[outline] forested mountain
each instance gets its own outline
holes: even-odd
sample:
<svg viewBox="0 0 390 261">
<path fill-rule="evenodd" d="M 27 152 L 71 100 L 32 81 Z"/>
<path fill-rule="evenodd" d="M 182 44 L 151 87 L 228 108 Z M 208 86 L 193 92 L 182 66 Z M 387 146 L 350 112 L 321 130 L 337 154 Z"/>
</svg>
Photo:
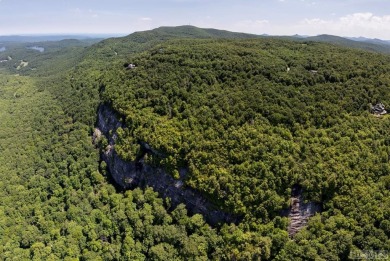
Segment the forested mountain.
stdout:
<svg viewBox="0 0 390 261">
<path fill-rule="evenodd" d="M 311 41 L 280 39 L 184 26 L 175 28 L 164 27 L 119 38 L 107 39 L 89 47 L 76 41 L 54 42 L 50 45 L 11 46 L 1 53 L 5 61 L 0 63 L 1 151 L 0 257 L 4 259 L 73 260 L 347 260 L 351 253 L 368 250 L 390 250 L 390 178 L 389 117 L 372 115 L 370 107 L 380 102 L 390 107 L 390 57 L 386 55 Z M 169 198 L 163 198 L 150 188 L 135 188 L 124 190 L 114 182 L 108 167 L 112 163 L 99 160 L 99 154 L 109 154 L 113 149 L 121 160 L 136 164 L 137 168 L 160 170 L 152 174 L 158 176 L 163 171 L 182 184 L 183 188 L 196 191 L 220 210 L 238 217 L 235 223 L 207 224 L 203 215 L 188 212 L 184 203 L 173 207 Z M 321 208 L 299 232 L 288 237 L 289 218 L 285 214 L 294 203 L 295 188 L 301 188 L 299 198 L 317 204 Z M 118 128 L 111 130 L 110 136 L 97 138 L 98 107 L 103 104 L 116 111 L 115 117 L 103 119 L 103 123 L 114 122 Z M 45 47 L 44 52 L 24 47 Z M 97 148 L 92 144 L 93 133 Z"/>
<path fill-rule="evenodd" d="M 388 42 L 382 41 L 377 41 L 370 39 L 364 40 L 354 39 L 350 39 L 342 37 L 335 36 L 329 35 L 319 35 L 317 36 L 316 36 L 304 38 L 306 40 L 320 42 L 332 43 L 346 47 L 350 47 L 376 52 L 385 53 L 389 54 L 390 52 L 390 45 Z"/>
<path fill-rule="evenodd" d="M 0 43 L 6 42 L 17 43 L 32 43 L 37 42 L 58 41 L 70 39 L 74 39 L 86 41 L 94 41 L 96 42 L 101 40 L 107 38 L 115 36 L 116 35 L 10 35 L 6 36 L 0 36 Z"/>
<path fill-rule="evenodd" d="M 372 43 L 382 45 L 390 45 L 390 41 L 388 40 L 383 40 L 375 38 L 374 39 L 370 38 L 360 37 L 349 37 L 347 38 L 355 41 L 370 43 Z"/>
</svg>

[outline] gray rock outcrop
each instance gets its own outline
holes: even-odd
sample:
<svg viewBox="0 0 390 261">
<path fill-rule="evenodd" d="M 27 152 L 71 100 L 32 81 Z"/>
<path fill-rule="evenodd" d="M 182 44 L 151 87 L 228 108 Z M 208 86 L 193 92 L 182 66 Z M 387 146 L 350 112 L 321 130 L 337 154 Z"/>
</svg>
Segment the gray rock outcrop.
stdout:
<svg viewBox="0 0 390 261">
<path fill-rule="evenodd" d="M 315 215 L 316 213 L 321 212 L 321 205 L 317 203 L 312 202 L 304 203 L 303 197 L 302 192 L 303 194 L 303 190 L 299 185 L 295 185 L 292 190 L 291 200 L 291 204 L 290 208 L 288 212 L 289 223 L 288 228 L 288 233 L 291 238 L 300 230 L 307 225 L 310 217 Z"/>
<path fill-rule="evenodd" d="M 373 106 L 370 103 L 370 108 L 372 113 L 376 115 L 382 115 L 387 114 L 387 110 L 386 112 L 385 107 L 383 103 L 379 103 Z"/>
<path fill-rule="evenodd" d="M 179 171 L 180 175 L 180 179 L 175 179 L 162 168 L 150 166 L 144 162 L 144 154 L 139 156 L 136 160 L 132 162 L 126 161 L 119 157 L 115 149 L 116 130 L 120 127 L 124 129 L 124 125 L 120 120 L 120 115 L 107 105 L 103 104 L 99 106 L 97 124 L 94 137 L 101 135 L 105 136 L 108 142 L 106 149 L 101 154 L 101 159 L 106 162 L 108 171 L 117 185 L 124 189 L 129 189 L 137 187 L 151 187 L 163 197 L 167 197 L 171 199 L 171 207 L 173 208 L 183 202 L 191 214 L 197 213 L 202 214 L 207 222 L 212 225 L 220 223 L 237 223 L 241 218 L 221 210 L 198 191 L 185 185 L 185 178 L 187 170 L 184 168 Z M 147 153 L 158 153 L 146 142 L 140 141 L 141 150 Z"/>
</svg>

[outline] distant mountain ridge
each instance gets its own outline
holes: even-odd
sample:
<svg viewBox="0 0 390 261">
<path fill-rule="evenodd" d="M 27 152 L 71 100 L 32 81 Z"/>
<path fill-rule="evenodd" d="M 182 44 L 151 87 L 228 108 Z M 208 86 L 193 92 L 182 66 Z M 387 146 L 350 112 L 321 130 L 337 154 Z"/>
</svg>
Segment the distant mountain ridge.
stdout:
<svg viewBox="0 0 390 261">
<path fill-rule="evenodd" d="M 297 35 L 289 36 L 275 36 L 263 34 L 261 35 L 233 32 L 222 30 L 207 28 L 200 28 L 193 26 L 186 26 L 168 27 L 164 26 L 148 31 L 136 32 L 125 37 L 122 39 L 134 41 L 140 43 L 144 43 L 152 39 L 158 39 L 161 41 L 174 38 L 216 38 L 239 39 L 264 38 L 267 37 L 282 38 L 301 41 L 307 41 L 324 42 L 354 48 L 383 53 L 390 53 L 390 41 L 376 39 L 362 38 L 364 37 L 356 38 L 350 38 L 324 34 L 316 36 Z"/>
<path fill-rule="evenodd" d="M 375 38 L 358 37 L 344 37 L 351 40 L 362 42 L 365 42 L 377 44 L 390 45 L 390 40 L 386 40 Z"/>
<path fill-rule="evenodd" d="M 130 40 L 142 42 L 152 37 L 156 37 L 160 40 L 164 40 L 174 38 L 199 38 L 203 39 L 212 38 L 220 38 L 239 39 L 256 38 L 265 37 L 259 35 L 243 33 L 233 32 L 223 30 L 208 28 L 200 28 L 193 26 L 186 25 L 186 26 L 169 27 L 167 26 L 160 27 L 149 31 L 137 32 L 125 37 L 125 39 Z"/>
<path fill-rule="evenodd" d="M 105 34 L 97 35 L 18 35 L 0 36 L 0 43 L 9 42 L 32 42 L 55 41 L 59 41 L 67 39 L 86 40 L 104 40 L 117 39 L 114 41 L 125 42 L 130 41 L 135 43 L 142 44 L 150 41 L 157 42 L 178 38 L 199 38 L 203 39 L 216 38 L 239 39 L 261 38 L 270 37 L 288 39 L 302 41 L 309 41 L 324 42 L 354 48 L 383 53 L 390 53 L 390 40 L 376 39 L 361 37 L 343 37 L 325 34 L 314 36 L 301 35 L 297 34 L 289 36 L 276 36 L 265 34 L 261 34 L 261 35 L 229 31 L 210 28 L 200 28 L 188 25 L 184 25 L 182 26 L 162 26 L 151 30 L 145 31 L 135 32 L 126 36 Z"/>
<path fill-rule="evenodd" d="M 0 34 L 0 43 L 3 42 L 33 42 L 54 41 L 58 41 L 65 40 L 69 39 L 82 40 L 101 39 L 100 40 L 111 37 L 113 37 L 116 35 L 9 35 L 1 36 Z"/>
<path fill-rule="evenodd" d="M 287 38 L 295 40 L 304 41 L 324 42 L 327 43 L 334 44 L 346 47 L 361 49 L 363 50 L 376 52 L 390 54 L 390 41 L 376 39 L 362 38 L 364 37 L 355 38 L 335 36 L 333 35 L 322 34 L 322 35 L 303 37 L 305 36 L 299 36 L 295 35 L 290 37 L 282 37 Z"/>
</svg>

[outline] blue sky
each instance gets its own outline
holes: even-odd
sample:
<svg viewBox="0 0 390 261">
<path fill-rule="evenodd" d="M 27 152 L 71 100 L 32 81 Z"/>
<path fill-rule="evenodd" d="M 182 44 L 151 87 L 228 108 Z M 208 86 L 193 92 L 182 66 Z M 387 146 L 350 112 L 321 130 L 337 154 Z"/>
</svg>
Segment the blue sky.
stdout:
<svg viewBox="0 0 390 261">
<path fill-rule="evenodd" d="M 259 34 L 284 35 L 300 34 L 305 35 L 332 34 L 342 36 L 363 36 L 390 40 L 390 0 L 346 0 L 342 1 L 330 0 L 243 0 L 239 1 L 225 0 L 83 0 L 0 0 L 0 35 L 35 34 L 129 34 L 135 31 L 147 30 L 161 26 L 190 25 L 207 28 L 214 28 Z"/>
</svg>

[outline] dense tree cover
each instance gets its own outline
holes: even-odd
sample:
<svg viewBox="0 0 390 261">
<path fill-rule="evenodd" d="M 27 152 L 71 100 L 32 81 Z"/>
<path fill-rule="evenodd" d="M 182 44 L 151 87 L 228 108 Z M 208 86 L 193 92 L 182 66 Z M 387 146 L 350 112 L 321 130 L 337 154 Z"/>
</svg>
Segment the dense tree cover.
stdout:
<svg viewBox="0 0 390 261">
<path fill-rule="evenodd" d="M 71 71 L 68 63 L 62 63 L 60 58 L 52 56 L 53 75 L 44 76 L 39 69 L 34 72 L 21 71 L 20 74 L 30 74 L 30 77 L 7 74 L 4 69 L 0 77 L 0 146 L 1 150 L 0 159 L 1 166 L 0 177 L 0 259 L 33 260 L 197 260 L 221 259 L 227 260 L 234 256 L 238 258 L 251 256 L 265 258 L 270 258 L 271 238 L 250 231 L 244 232 L 240 228 L 233 226 L 224 226 L 224 232 L 212 228 L 204 222 L 200 215 L 189 216 L 183 204 L 176 209 L 170 207 L 169 200 L 165 202 L 151 189 L 118 192 L 110 182 L 103 164 L 99 169 L 98 160 L 98 152 L 92 145 L 90 135 L 93 123 L 87 116 L 94 111 L 98 101 L 87 93 L 94 93 L 100 64 L 96 64 L 87 71 L 88 66 L 81 65 Z M 286 238 L 286 232 L 281 230 L 282 237 Z M 76 56 L 73 52 L 68 57 Z"/>
<path fill-rule="evenodd" d="M 128 61 L 137 65 L 136 69 L 126 70 L 119 63 L 105 74 L 103 100 L 125 116 L 126 129 L 120 130 L 117 151 L 124 159 L 133 160 L 137 157 L 139 141 L 144 141 L 162 153 L 162 157 L 153 156 L 147 157 L 151 164 L 163 165 L 174 174 L 177 169 L 184 166 L 189 168 L 188 185 L 205 193 L 222 207 L 239 214 L 245 215 L 245 223 L 257 222 L 266 223 L 279 218 L 280 211 L 288 206 L 292 184 L 300 184 L 305 188 L 307 199 L 323 203 L 325 208 L 323 225 L 338 217 L 349 224 L 342 236 L 350 239 L 344 253 L 349 253 L 350 247 L 387 249 L 389 245 L 389 232 L 385 225 L 390 217 L 388 182 L 390 169 L 388 144 L 389 124 L 387 117 L 377 118 L 368 113 L 369 104 L 381 101 L 387 104 L 390 98 L 389 57 L 381 55 L 310 42 L 303 44 L 299 42 L 265 39 L 261 40 L 188 40 L 173 41 L 159 45 Z M 321 235 L 309 232 L 301 234 L 323 244 Z M 371 233 L 379 233 L 382 239 L 377 241 Z M 325 225 L 323 229 L 333 230 Z"/>
<path fill-rule="evenodd" d="M 1 199 L 0 212 L 0 259 L 33 260 L 143 260 L 147 259 L 160 260 L 207 260 L 213 257 L 227 257 L 224 239 L 205 223 L 200 215 L 188 216 L 183 204 L 171 212 L 167 212 L 167 204 L 150 189 L 143 191 L 139 189 L 118 193 L 115 189 L 98 170 L 98 152 L 93 148 L 88 132 L 88 126 L 77 123 L 72 123 L 72 119 L 65 115 L 59 105 L 47 91 L 39 90 L 35 85 L 35 79 L 19 76 L 9 76 L 1 74 L 0 113 L 0 167 L 0 195 Z"/>
<path fill-rule="evenodd" d="M 42 82 L 41 86 L 52 93 L 60 101 L 66 113 L 76 120 L 87 124 L 90 126 L 94 124 L 96 117 L 96 110 L 99 103 L 99 91 L 102 87 L 102 78 L 106 72 L 112 69 L 113 63 L 127 59 L 138 53 L 145 51 L 160 43 L 170 39 L 183 38 L 253 38 L 258 36 L 254 35 L 224 31 L 212 29 L 202 29 L 191 26 L 181 26 L 179 27 L 163 27 L 144 32 L 137 32 L 128 36 L 119 38 L 110 38 L 100 42 L 89 48 L 84 47 L 91 42 L 81 42 L 72 40 L 60 41 L 61 44 L 52 43 L 47 46 L 42 43 L 38 46 L 48 47 L 48 53 L 42 53 L 32 50 L 28 50 L 28 54 L 35 54 L 31 59 L 23 58 L 27 56 L 25 46 L 21 50 L 19 45 L 17 49 L 20 54 L 18 59 L 24 59 L 28 61 L 32 64 L 40 65 L 34 70 L 29 66 L 20 70 L 13 68 L 8 69 L 12 73 L 18 73 L 39 76 Z M 5 52 L 4 56 L 10 54 Z M 46 57 L 50 59 L 50 61 L 46 60 Z M 0 68 L 4 65 L 0 64 Z M 63 48 L 58 49 L 59 46 Z"/>
<path fill-rule="evenodd" d="M 382 102 L 389 106 L 389 57 L 322 44 L 270 39 L 232 40 L 168 40 L 174 38 L 252 38 L 246 35 L 187 27 L 163 28 L 122 38 L 107 40 L 85 50 L 83 46 L 66 46 L 46 56 L 30 49 L 31 63 L 36 63 L 36 70 L 14 68 L 1 63 L 4 72 L 24 74 L 30 77 L 1 74 L 0 79 L 0 146 L 1 150 L 0 161 L 0 255 L 1 259 L 70 260 L 208 260 L 345 260 L 353 249 L 389 249 L 390 230 L 389 117 L 376 118 L 368 113 L 369 103 Z M 174 209 L 151 190 L 116 191 L 103 164 L 98 164 L 98 151 L 91 145 L 91 135 L 100 94 L 102 102 L 109 103 L 124 116 L 127 128 L 121 129 L 117 149 L 122 157 L 131 160 L 137 155 L 138 141 L 145 141 L 163 154 L 160 158 L 148 157 L 149 163 L 162 165 L 174 175 L 178 167 L 188 167 L 190 171 L 186 184 L 201 191 L 222 208 L 245 216 L 239 225 L 225 224 L 211 229 L 200 215 L 189 216 L 183 205 Z M 287 218 L 280 216 L 280 211 L 289 206 L 291 186 L 298 183 L 304 187 L 306 199 L 323 203 L 324 211 L 311 219 L 308 226 L 290 240 L 287 234 Z M 137 64 L 134 70 L 125 70 L 123 63 Z"/>
<path fill-rule="evenodd" d="M 94 43 L 93 39 L 84 41 L 78 40 L 61 40 L 63 41 L 26 43 L 25 42 L 17 43 L 9 42 L 3 44 L 6 48 L 4 52 L 0 52 L 0 60 L 9 60 L 6 62 L 0 63 L 0 68 L 4 68 L 13 73 L 18 73 L 26 75 L 45 76 L 56 74 L 66 68 L 73 67 L 77 64 L 77 60 L 85 49 L 87 47 Z M 24 67 L 18 67 L 22 61 L 29 63 Z M 42 52 L 31 47 L 37 47 L 41 48 Z"/>
</svg>

